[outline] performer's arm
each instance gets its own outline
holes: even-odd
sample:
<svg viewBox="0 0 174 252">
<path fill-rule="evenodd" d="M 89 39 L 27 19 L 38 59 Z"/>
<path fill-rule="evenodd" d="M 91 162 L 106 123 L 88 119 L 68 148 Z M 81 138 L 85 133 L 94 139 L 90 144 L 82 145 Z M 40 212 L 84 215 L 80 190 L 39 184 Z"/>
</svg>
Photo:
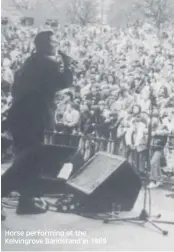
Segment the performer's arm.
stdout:
<svg viewBox="0 0 174 252">
<path fill-rule="evenodd" d="M 73 75 L 71 70 L 69 69 L 65 69 L 63 73 L 60 74 L 60 77 L 61 89 L 65 89 L 66 88 L 71 87 L 71 86 L 73 82 Z"/>
<path fill-rule="evenodd" d="M 62 87 L 63 89 L 66 88 L 70 87 L 72 85 L 73 81 L 73 75 L 71 70 L 70 69 L 70 60 L 68 56 L 64 54 L 61 54 L 64 65 L 64 72 L 62 73 L 60 78 L 61 78 Z"/>
</svg>

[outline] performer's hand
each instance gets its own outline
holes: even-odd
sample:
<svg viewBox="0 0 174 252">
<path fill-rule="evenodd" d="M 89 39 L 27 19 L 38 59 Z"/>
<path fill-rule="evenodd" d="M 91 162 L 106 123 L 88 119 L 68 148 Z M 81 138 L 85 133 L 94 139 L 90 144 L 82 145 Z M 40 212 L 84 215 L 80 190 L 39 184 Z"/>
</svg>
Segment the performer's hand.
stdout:
<svg viewBox="0 0 174 252">
<path fill-rule="evenodd" d="M 66 55 L 66 54 L 59 50 L 59 54 L 61 55 L 64 65 L 64 68 L 67 69 L 69 67 L 70 63 L 70 57 Z"/>
<path fill-rule="evenodd" d="M 65 55 L 63 56 L 62 57 L 64 64 L 64 69 L 65 69 L 69 68 L 70 64 L 70 60 L 68 56 Z"/>
</svg>

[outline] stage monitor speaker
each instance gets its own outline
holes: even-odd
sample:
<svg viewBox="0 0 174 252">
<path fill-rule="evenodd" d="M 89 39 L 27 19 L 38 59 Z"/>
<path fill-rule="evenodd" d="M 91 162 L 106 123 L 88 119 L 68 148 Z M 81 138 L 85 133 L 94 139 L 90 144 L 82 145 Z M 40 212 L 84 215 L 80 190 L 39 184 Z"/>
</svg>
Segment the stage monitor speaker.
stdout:
<svg viewBox="0 0 174 252">
<path fill-rule="evenodd" d="M 99 152 L 94 156 L 90 160 L 68 179 L 67 186 L 71 188 L 72 192 L 76 194 L 84 208 L 84 211 L 97 212 L 107 212 L 113 210 L 114 205 L 115 210 L 126 211 L 130 211 L 134 205 L 138 195 L 141 188 L 141 182 L 139 177 L 130 164 L 123 158 L 119 156 L 103 152 Z"/>
</svg>

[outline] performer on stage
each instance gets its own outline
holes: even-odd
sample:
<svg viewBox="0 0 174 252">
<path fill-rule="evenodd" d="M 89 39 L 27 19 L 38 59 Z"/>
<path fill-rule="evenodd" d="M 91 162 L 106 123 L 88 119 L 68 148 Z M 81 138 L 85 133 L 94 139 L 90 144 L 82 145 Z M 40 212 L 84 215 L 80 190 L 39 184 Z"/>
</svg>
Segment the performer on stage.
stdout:
<svg viewBox="0 0 174 252">
<path fill-rule="evenodd" d="M 1 177 L 2 185 L 2 197 L 7 196 L 12 191 L 18 190 L 20 193 L 19 203 L 17 209 L 17 214 L 34 213 L 41 213 L 47 211 L 47 204 L 42 200 L 35 202 L 33 197 L 37 197 L 36 193 L 37 189 L 37 177 L 39 176 L 40 168 L 37 164 L 37 154 L 44 140 L 44 131 L 49 128 L 53 128 L 52 111 L 54 107 L 54 96 L 56 91 L 69 87 L 72 83 L 72 74 L 70 68 L 69 70 L 70 62 L 69 57 L 61 53 L 61 55 L 64 65 L 64 72 L 61 74 L 58 63 L 52 58 L 55 54 L 55 41 L 52 31 L 43 31 L 36 35 L 35 42 L 36 52 L 31 54 L 31 55 L 17 72 L 15 76 L 15 80 L 12 89 L 13 102 L 8 115 L 8 124 L 13 138 L 15 157 L 13 164 Z"/>
</svg>

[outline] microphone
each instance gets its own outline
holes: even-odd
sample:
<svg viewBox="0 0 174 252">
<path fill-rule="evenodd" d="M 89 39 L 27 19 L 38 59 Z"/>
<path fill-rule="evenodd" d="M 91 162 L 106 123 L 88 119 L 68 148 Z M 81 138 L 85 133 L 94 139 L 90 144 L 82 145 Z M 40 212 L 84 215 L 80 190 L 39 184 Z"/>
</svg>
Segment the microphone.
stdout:
<svg viewBox="0 0 174 252">
<path fill-rule="evenodd" d="M 61 56 L 66 57 L 70 58 L 69 57 L 69 56 L 64 53 L 60 50 L 58 50 L 58 52 Z"/>
<path fill-rule="evenodd" d="M 70 63 L 77 64 L 79 63 L 71 57 L 66 54 L 60 50 L 58 50 L 58 53 L 64 58 L 66 58 L 70 61 L 72 62 Z"/>
</svg>

